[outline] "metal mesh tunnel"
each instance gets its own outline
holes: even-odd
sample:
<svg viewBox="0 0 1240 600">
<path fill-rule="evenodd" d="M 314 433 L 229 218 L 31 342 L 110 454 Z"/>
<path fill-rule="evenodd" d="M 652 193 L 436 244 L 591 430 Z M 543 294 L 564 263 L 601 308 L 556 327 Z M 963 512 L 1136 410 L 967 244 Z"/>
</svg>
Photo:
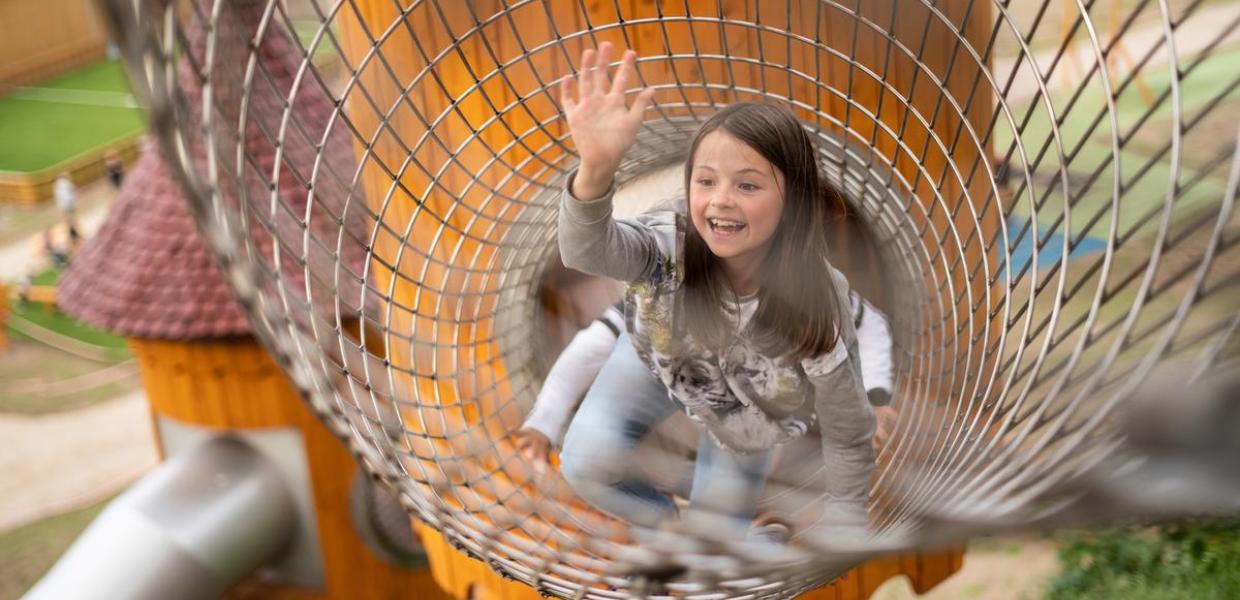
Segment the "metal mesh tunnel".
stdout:
<svg viewBox="0 0 1240 600">
<path fill-rule="evenodd" d="M 183 182 L 197 219 L 261 336 L 323 419 L 348 442 L 372 473 L 395 489 L 410 512 L 497 570 L 552 595 L 613 597 L 657 591 L 716 597 L 790 594 L 813 587 L 865 554 L 996 528 L 1043 524 L 1160 508 L 1099 495 L 1097 481 L 1134 465 L 1123 410 L 1169 376 L 1185 394 L 1236 365 L 1240 264 L 1236 215 L 1240 7 L 1233 2 L 916 0 L 885 2 L 791 0 L 709 1 L 330 0 L 299 2 L 190 0 L 106 5 L 136 82 L 150 104 L 154 134 Z M 557 477 L 534 478 L 513 448 L 513 437 L 564 337 L 607 303 L 595 284 L 560 267 L 555 245 L 558 192 L 577 161 L 554 91 L 584 49 L 606 40 L 637 50 L 639 83 L 657 90 L 638 140 L 619 171 L 623 212 L 683 194 L 676 170 L 698 125 L 718 108 L 742 100 L 789 105 L 816 139 L 824 174 L 846 196 L 852 215 L 832 249 L 852 281 L 890 316 L 896 346 L 895 432 L 880 456 L 872 492 L 874 540 L 857 548 L 795 537 L 783 553 L 762 552 L 697 531 L 663 531 L 660 544 L 634 544 L 627 526 L 578 499 Z M 774 479 L 768 502 L 795 512 L 815 496 L 812 467 Z"/>
</svg>

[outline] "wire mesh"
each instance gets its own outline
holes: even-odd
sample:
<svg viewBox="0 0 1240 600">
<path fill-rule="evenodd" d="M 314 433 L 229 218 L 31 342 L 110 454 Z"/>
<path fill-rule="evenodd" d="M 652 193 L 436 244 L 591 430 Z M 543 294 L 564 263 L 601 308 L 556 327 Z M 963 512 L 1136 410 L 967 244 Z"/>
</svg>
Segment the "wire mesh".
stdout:
<svg viewBox="0 0 1240 600">
<path fill-rule="evenodd" d="M 1235 373 L 1239 258 L 1236 214 L 1240 4 L 1221 1 L 1096 0 L 1023 2 L 964 0 L 882 2 L 789 0 L 632 2 L 378 0 L 117 2 L 107 5 L 136 82 L 150 103 L 154 131 L 185 185 L 197 219 L 256 327 L 321 417 L 350 444 L 373 474 L 399 491 L 403 504 L 464 551 L 547 594 L 610 597 L 670 592 L 693 596 L 787 595 L 812 587 L 868 553 L 995 528 L 1104 516 L 1126 507 L 1087 505 L 1089 482 L 1140 462 L 1126 448 L 1121 410 L 1162 373 L 1172 373 L 1185 393 L 1217 373 Z M 788 104 L 816 137 L 824 174 L 846 197 L 868 239 L 838 251 L 851 279 L 891 317 L 896 347 L 898 424 L 880 459 L 872 494 L 873 540 L 857 548 L 806 538 L 773 553 L 690 530 L 655 533 L 658 544 L 632 544 L 629 528 L 578 500 L 558 478 L 535 479 L 513 450 L 511 435 L 530 405 L 549 360 L 598 299 L 573 293 L 577 281 L 559 266 L 554 244 L 557 194 L 577 161 L 553 91 L 583 50 L 605 40 L 637 49 L 640 84 L 658 90 L 638 140 L 618 174 L 635 207 L 684 192 L 650 179 L 681 161 L 696 127 L 717 108 L 741 100 Z M 772 502 L 794 512 L 813 503 L 813 468 L 772 482 Z"/>
</svg>

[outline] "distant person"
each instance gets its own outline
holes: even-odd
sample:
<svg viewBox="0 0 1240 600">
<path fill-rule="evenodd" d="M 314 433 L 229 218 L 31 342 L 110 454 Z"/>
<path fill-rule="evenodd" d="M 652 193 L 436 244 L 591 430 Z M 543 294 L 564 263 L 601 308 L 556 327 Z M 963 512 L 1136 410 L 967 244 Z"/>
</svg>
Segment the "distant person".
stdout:
<svg viewBox="0 0 1240 600">
<path fill-rule="evenodd" d="M 69 244 L 67 253 L 70 255 L 76 254 L 82 240 L 80 232 L 75 223 L 70 223 L 67 228 L 68 240 Z"/>
<path fill-rule="evenodd" d="M 22 276 L 18 283 L 17 290 L 17 295 L 19 303 L 23 307 L 29 304 L 33 284 L 31 276 L 27 274 Z"/>
<path fill-rule="evenodd" d="M 44 231 L 43 241 L 44 251 L 54 265 L 58 269 L 62 269 L 67 266 L 69 257 L 68 252 L 64 249 L 58 246 L 55 242 L 52 230 L 49 229 Z"/>
<path fill-rule="evenodd" d="M 75 217 L 77 202 L 77 188 L 70 177 L 68 172 L 62 172 L 55 181 L 53 189 L 55 203 L 66 223 L 73 227 L 75 221 Z"/>
<path fill-rule="evenodd" d="M 109 152 L 105 160 L 105 166 L 107 179 L 115 190 L 119 190 L 124 178 L 124 165 L 122 161 L 115 152 Z"/>
</svg>

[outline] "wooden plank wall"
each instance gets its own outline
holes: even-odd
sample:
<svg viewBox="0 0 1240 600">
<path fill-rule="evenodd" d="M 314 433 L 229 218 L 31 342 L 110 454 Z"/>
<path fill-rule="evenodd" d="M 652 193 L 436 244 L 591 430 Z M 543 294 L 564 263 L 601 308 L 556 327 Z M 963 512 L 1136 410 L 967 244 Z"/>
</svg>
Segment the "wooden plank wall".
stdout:
<svg viewBox="0 0 1240 600">
<path fill-rule="evenodd" d="M 105 51 L 107 32 L 93 0 L 2 0 L 0 4 L 0 93 L 21 85 L 30 83 L 102 57 Z"/>
</svg>

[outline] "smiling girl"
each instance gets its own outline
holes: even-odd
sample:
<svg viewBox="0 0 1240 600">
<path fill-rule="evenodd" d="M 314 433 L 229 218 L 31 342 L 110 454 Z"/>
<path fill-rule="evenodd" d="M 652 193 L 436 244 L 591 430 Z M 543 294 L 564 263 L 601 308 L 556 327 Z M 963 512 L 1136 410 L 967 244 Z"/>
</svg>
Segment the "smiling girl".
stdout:
<svg viewBox="0 0 1240 600">
<path fill-rule="evenodd" d="M 629 50 L 612 80 L 607 73 L 609 43 L 585 52 L 577 78 L 563 81 L 561 93 L 566 119 L 581 159 L 577 172 L 569 177 L 561 203 L 558 244 L 566 267 L 626 281 L 625 328 L 566 435 L 561 456 L 563 473 L 577 491 L 598 506 L 643 525 L 653 525 L 677 513 L 674 502 L 639 475 L 631 460 L 639 440 L 675 411 L 683 409 L 702 426 L 687 516 L 716 515 L 741 535 L 748 530 L 774 448 L 816 429 L 820 433 L 826 470 L 824 513 L 819 525 L 856 534 L 865 527 L 869 480 L 875 459 L 871 443 L 875 418 L 862 385 L 854 326 L 849 316 L 848 282 L 827 260 L 827 224 L 843 200 L 820 177 L 812 139 L 789 110 L 765 104 L 736 104 L 719 111 L 700 128 L 691 144 L 685 168 L 688 211 L 654 211 L 633 219 L 612 219 L 614 176 L 626 151 L 632 146 L 653 90 L 640 91 L 629 108 L 624 93 L 635 66 L 635 55 Z"/>
</svg>

